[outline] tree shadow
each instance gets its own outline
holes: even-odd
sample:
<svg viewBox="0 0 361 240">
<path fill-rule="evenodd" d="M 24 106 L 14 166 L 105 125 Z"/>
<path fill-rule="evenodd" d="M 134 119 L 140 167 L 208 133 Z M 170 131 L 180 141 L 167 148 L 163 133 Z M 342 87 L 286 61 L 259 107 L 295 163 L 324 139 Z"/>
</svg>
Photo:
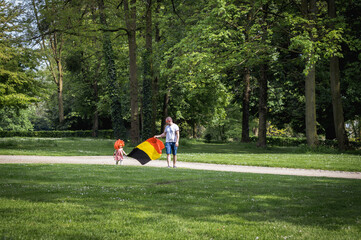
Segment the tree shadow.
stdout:
<svg viewBox="0 0 361 240">
<path fill-rule="evenodd" d="M 200 171 L 179 169 L 170 171 L 166 169 L 151 169 L 136 167 L 112 168 L 108 166 L 87 166 L 83 171 L 81 166 L 52 166 L 48 165 L 10 166 L 6 165 L 1 171 L 1 198 L 6 199 L 21 200 L 34 203 L 50 203 L 60 206 L 65 203 L 80 206 L 72 210 L 89 222 L 87 215 L 98 214 L 100 218 L 104 218 L 104 211 L 108 213 L 116 211 L 120 214 L 124 211 L 132 209 L 137 213 L 148 213 L 145 222 L 155 222 L 154 216 L 173 216 L 186 222 L 195 220 L 207 224 L 231 225 L 246 224 L 263 224 L 267 222 L 275 223 L 284 222 L 301 227 L 309 227 L 316 226 L 326 230 L 337 231 L 349 226 L 358 226 L 361 218 L 361 182 L 357 180 L 301 177 Z M 13 218 L 22 217 L 21 210 L 13 213 Z M 140 222 L 135 214 L 129 221 Z M 3 207 L 1 211 L 7 210 Z"/>
</svg>

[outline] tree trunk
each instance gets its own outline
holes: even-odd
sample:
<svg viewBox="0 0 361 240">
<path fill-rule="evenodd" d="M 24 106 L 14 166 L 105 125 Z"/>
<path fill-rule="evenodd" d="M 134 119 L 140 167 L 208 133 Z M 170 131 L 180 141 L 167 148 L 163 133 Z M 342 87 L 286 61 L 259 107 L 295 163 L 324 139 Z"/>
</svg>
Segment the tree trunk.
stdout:
<svg viewBox="0 0 361 240">
<path fill-rule="evenodd" d="M 98 110 L 96 110 L 93 115 L 93 120 L 92 133 L 92 137 L 98 137 L 99 121 L 99 119 Z"/>
<path fill-rule="evenodd" d="M 306 134 L 308 146 L 313 147 L 317 146 L 318 144 L 317 128 L 316 123 L 316 97 L 315 90 L 316 92 L 315 77 L 315 67 L 314 64 L 306 77 L 305 82 L 305 87 L 306 109 L 305 119 L 306 123 Z"/>
<path fill-rule="evenodd" d="M 154 87 L 153 86 L 153 76 L 152 53 L 152 0 L 147 0 L 146 20 L 145 41 L 145 49 L 143 59 L 143 77 L 144 75 L 143 84 L 143 99 L 142 108 L 143 112 L 142 137 L 143 139 L 147 139 L 154 135 L 154 132 L 152 130 L 154 125 L 153 120 L 153 107 L 154 103 L 153 94 Z"/>
<path fill-rule="evenodd" d="M 41 40 L 40 45 L 45 54 L 46 58 L 48 62 L 47 64 L 52 75 L 54 81 L 57 86 L 57 90 L 58 94 L 57 93 L 58 103 L 58 112 L 59 124 L 62 125 L 64 121 L 63 93 L 63 71 L 61 61 L 63 42 L 62 34 L 60 32 L 60 36 L 58 36 L 57 31 L 47 36 L 50 38 L 48 38 L 52 54 L 48 55 L 48 48 L 46 45 L 45 36 L 46 36 L 41 25 L 38 14 L 37 5 L 34 0 L 31 1 L 36 21 L 37 27 L 41 36 Z M 48 3 L 46 1 L 46 8 L 48 9 Z M 52 65 L 55 60 L 56 66 Z M 51 22 L 49 27 L 55 23 Z"/>
<path fill-rule="evenodd" d="M 164 131 L 165 125 L 165 120 L 168 116 L 168 106 L 170 98 L 170 89 L 168 89 L 168 91 L 164 94 L 163 107 L 163 112 L 162 116 L 161 127 L 160 132 L 162 133 Z"/>
<path fill-rule="evenodd" d="M 259 147 L 266 148 L 267 144 L 267 139 L 266 141 L 267 133 L 267 111 L 268 113 L 267 103 L 268 97 L 267 93 L 268 89 L 267 82 L 268 84 L 267 73 L 267 63 L 260 65 L 259 93 L 259 126 L 258 139 L 257 146 Z M 265 43 L 267 39 L 267 20 L 268 4 L 264 4 L 262 8 L 266 11 L 265 12 L 263 16 L 263 21 L 262 32 L 263 30 L 262 39 Z"/>
<path fill-rule="evenodd" d="M 64 115 L 63 98 L 63 77 L 59 77 L 58 81 L 58 103 L 59 119 L 59 123 L 62 124 L 63 124 L 64 120 Z"/>
<path fill-rule="evenodd" d="M 58 72 L 58 98 L 59 118 L 59 122 L 61 125 L 64 121 L 64 116 L 63 97 L 63 72 L 61 60 L 61 48 L 60 48 L 58 53 L 59 57 L 56 60 Z"/>
<path fill-rule="evenodd" d="M 343 109 L 340 90 L 340 78 L 339 57 L 333 56 L 330 60 L 330 78 L 332 98 L 334 124 L 335 128 L 336 136 L 338 143 L 338 148 L 341 150 L 345 150 L 347 145 L 348 140 L 345 129 Z M 335 0 L 328 0 L 328 11 L 330 19 L 336 18 L 336 13 Z M 335 24 L 331 24 L 331 28 L 333 28 Z"/>
<path fill-rule="evenodd" d="M 137 46 L 136 43 L 136 0 L 131 0 L 129 8 L 129 4 L 128 0 L 123 1 L 125 13 L 125 20 L 128 32 L 129 55 L 130 75 L 130 85 L 131 117 L 131 129 L 130 133 L 131 143 L 135 145 L 135 144 L 139 143 L 140 138 L 139 133 L 139 119 L 138 88 L 137 72 L 136 51 Z"/>
<path fill-rule="evenodd" d="M 157 111 L 158 107 L 157 106 L 159 94 L 159 89 L 160 73 L 160 68 L 159 64 L 156 64 L 157 61 L 154 55 L 153 60 L 154 68 L 153 77 L 154 81 L 153 82 L 153 98 L 152 121 L 153 125 L 152 127 L 152 131 L 155 136 L 156 133 L 156 127 Z M 155 22 L 155 40 L 156 44 L 159 44 L 160 40 L 161 40 L 160 35 L 159 20 Z M 157 16 L 156 19 L 159 15 L 160 11 L 161 0 L 157 0 L 157 2 L 155 12 Z"/>
<path fill-rule="evenodd" d="M 259 96 L 259 129 L 257 146 L 260 147 L 264 148 L 266 147 L 267 127 L 267 114 L 268 110 L 267 105 L 267 65 L 262 63 L 261 68 L 261 74 L 259 82 L 259 87 L 260 91 Z"/>
<path fill-rule="evenodd" d="M 242 137 L 241 141 L 244 142 L 248 142 L 250 141 L 249 134 L 249 111 L 250 91 L 251 93 L 250 84 L 250 71 L 248 67 L 246 67 L 245 70 L 243 82 L 244 88 L 243 100 L 242 109 Z"/>
<path fill-rule="evenodd" d="M 316 95 L 315 72 L 315 64 L 313 63 L 305 79 L 305 87 L 306 109 L 305 115 L 306 131 L 306 135 L 308 146 L 313 147 L 317 146 L 318 144 L 317 128 L 316 121 Z M 310 0 L 309 2 L 306 0 L 302 0 L 302 11 L 306 18 L 316 20 L 316 13 L 317 11 L 316 0 Z M 312 32 L 310 30 L 311 39 L 313 39 Z M 312 24 L 309 28 L 313 28 Z"/>
<path fill-rule="evenodd" d="M 55 31 L 49 38 L 52 51 L 52 56 L 55 61 L 56 65 L 56 69 L 55 70 L 52 66 L 50 69 L 52 72 L 53 77 L 55 82 L 57 86 L 58 96 L 58 115 L 60 127 L 63 123 L 64 121 L 64 117 L 63 96 L 63 71 L 61 58 L 62 56 L 63 38 L 61 33 L 59 37 Z M 50 63 L 52 61 L 49 59 Z"/>
<path fill-rule="evenodd" d="M 121 90 L 119 81 L 117 81 L 115 64 L 114 59 L 114 53 L 109 33 L 105 31 L 103 33 L 103 47 L 105 62 L 108 78 L 108 92 L 110 96 L 111 100 L 111 110 L 110 108 L 112 124 L 114 134 L 115 139 L 124 138 L 125 134 L 125 130 L 122 115 L 121 95 L 120 97 Z M 104 0 L 98 0 L 100 22 L 106 30 L 107 26 L 106 16 L 104 12 Z"/>
<path fill-rule="evenodd" d="M 93 88 L 94 98 L 96 103 L 94 107 L 92 132 L 92 136 L 94 137 L 98 137 L 99 121 L 99 116 L 97 104 L 98 102 L 98 84 L 97 80 L 98 74 L 96 74 L 93 84 Z M 99 65 L 98 67 L 97 71 L 99 69 Z"/>
</svg>

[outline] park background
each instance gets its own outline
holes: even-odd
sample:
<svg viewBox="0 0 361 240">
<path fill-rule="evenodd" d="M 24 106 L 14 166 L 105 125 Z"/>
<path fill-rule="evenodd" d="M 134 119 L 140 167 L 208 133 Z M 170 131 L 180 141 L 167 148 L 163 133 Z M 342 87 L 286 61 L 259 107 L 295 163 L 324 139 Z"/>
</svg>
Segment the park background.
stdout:
<svg viewBox="0 0 361 240">
<path fill-rule="evenodd" d="M 324 144 L 324 140 L 339 140 L 331 144 L 344 151 L 351 143 L 360 140 L 361 93 L 360 84 L 361 68 L 360 13 L 361 1 L 205 1 L 110 1 L 36 1 L 2 1 L 0 6 L 2 14 L 1 21 L 0 70 L 0 128 L 2 136 L 25 136 L 26 131 L 90 130 L 92 136 L 101 136 L 101 130 L 113 130 L 113 138 L 129 139 L 133 145 L 163 130 L 165 116 L 172 116 L 181 129 L 181 137 L 201 138 L 211 141 L 255 141 L 259 147 L 266 147 L 266 136 L 307 138 L 306 144 L 311 147 Z M 57 135 L 50 132 L 48 136 Z M 83 136 L 79 133 L 72 136 Z"/>
<path fill-rule="evenodd" d="M 0 153 L 4 159 L 8 155 L 63 156 L 107 156 L 112 163 L 113 145 L 116 138 L 126 139 L 125 151 L 129 152 L 138 142 L 163 131 L 165 117 L 171 116 L 181 129 L 179 161 L 292 168 L 342 171 L 361 172 L 360 138 L 361 132 L 361 39 L 361 1 L 271 0 L 208 0 L 0 0 Z M 0 164 L 0 239 L 319 239 L 361 239 L 361 187 L 359 179 L 290 176 L 137 166 L 54 164 Z"/>
</svg>

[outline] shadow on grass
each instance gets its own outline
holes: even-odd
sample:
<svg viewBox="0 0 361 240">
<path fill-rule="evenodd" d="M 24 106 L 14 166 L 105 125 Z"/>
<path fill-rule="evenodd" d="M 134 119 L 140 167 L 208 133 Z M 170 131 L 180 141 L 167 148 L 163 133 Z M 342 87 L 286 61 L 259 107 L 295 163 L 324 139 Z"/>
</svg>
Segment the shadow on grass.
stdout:
<svg viewBox="0 0 361 240">
<path fill-rule="evenodd" d="M 156 225 L 162 218 L 189 224 L 205 224 L 221 226 L 226 225 L 236 228 L 240 225 L 254 225 L 261 226 L 266 223 L 270 223 L 276 227 L 287 223 L 300 228 L 309 227 L 315 227 L 331 231 L 338 231 L 350 226 L 357 227 L 361 231 L 359 223 L 361 216 L 361 181 L 354 180 L 299 177 L 217 172 L 174 169 L 132 167 L 117 168 L 110 166 L 49 165 L 0 165 L 1 199 L 31 202 L 35 208 L 40 208 L 37 204 L 55 203 L 54 216 L 61 216 L 51 221 L 66 221 L 71 216 L 90 228 L 96 222 L 101 225 L 117 219 L 111 219 L 111 213 L 115 212 L 123 218 L 127 218 L 128 227 L 139 225 L 145 228 L 145 223 Z M 6 220 L 21 218 L 23 211 L 15 211 L 8 213 L 3 205 L 0 209 L 0 217 Z M 77 207 L 61 209 L 68 205 Z"/>
</svg>

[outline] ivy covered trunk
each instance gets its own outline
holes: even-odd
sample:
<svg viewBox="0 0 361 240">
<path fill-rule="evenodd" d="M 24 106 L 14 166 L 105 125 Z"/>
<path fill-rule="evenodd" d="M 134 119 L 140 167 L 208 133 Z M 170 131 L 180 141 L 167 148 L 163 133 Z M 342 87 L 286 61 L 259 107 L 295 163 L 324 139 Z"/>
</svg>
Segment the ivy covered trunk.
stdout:
<svg viewBox="0 0 361 240">
<path fill-rule="evenodd" d="M 129 8 L 129 4 L 128 0 L 123 1 L 125 13 L 125 20 L 127 28 L 129 49 L 129 53 L 130 87 L 131 114 L 131 128 L 130 135 L 131 143 L 135 144 L 139 143 L 140 138 L 139 133 L 139 119 L 138 88 L 137 73 L 136 50 L 137 47 L 136 42 L 136 0 L 132 0 Z"/>
<path fill-rule="evenodd" d="M 105 30 L 103 32 L 103 48 L 106 68 L 107 72 L 108 80 L 107 91 L 110 97 L 111 101 L 110 111 L 112 123 L 112 127 L 114 132 L 114 137 L 117 139 L 125 137 L 125 130 L 122 115 L 121 94 L 121 90 L 120 83 L 117 79 L 116 75 L 116 71 L 114 59 L 114 53 L 110 37 L 109 32 L 106 31 L 107 25 L 106 16 L 104 12 L 104 0 L 98 0 L 99 9 L 100 13 L 99 15 L 100 19 L 100 22 L 103 26 Z"/>
<path fill-rule="evenodd" d="M 146 21 L 145 46 L 143 61 L 143 72 L 144 76 L 143 83 L 143 101 L 142 108 L 143 112 L 142 117 L 143 121 L 142 138 L 147 139 L 155 135 L 154 129 L 153 124 L 154 126 L 153 120 L 154 122 L 153 115 L 153 105 L 155 104 L 153 101 L 153 77 L 152 54 L 152 8 L 151 10 L 152 4 L 152 0 L 147 0 Z"/>
</svg>

